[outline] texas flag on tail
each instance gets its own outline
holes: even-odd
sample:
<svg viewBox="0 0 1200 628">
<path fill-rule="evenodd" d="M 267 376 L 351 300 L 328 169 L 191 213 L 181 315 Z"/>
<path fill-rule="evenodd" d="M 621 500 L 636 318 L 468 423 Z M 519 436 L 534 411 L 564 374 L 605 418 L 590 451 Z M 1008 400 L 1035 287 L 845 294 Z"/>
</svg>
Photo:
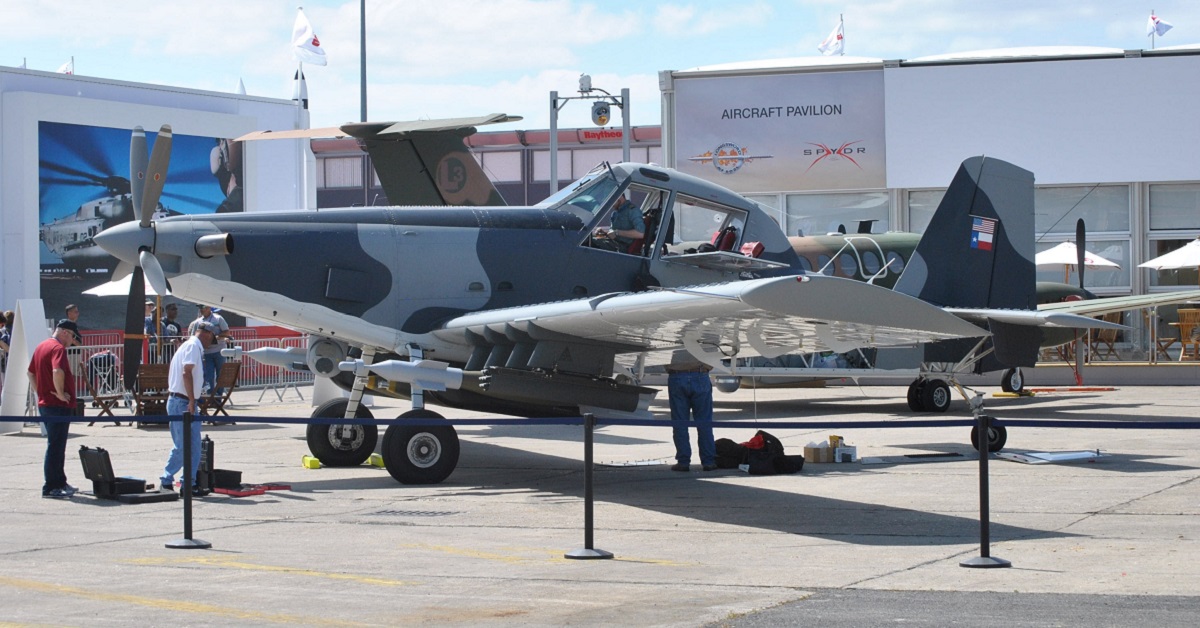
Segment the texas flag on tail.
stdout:
<svg viewBox="0 0 1200 628">
<path fill-rule="evenodd" d="M 302 9 L 298 9 L 297 17 L 294 24 L 292 36 L 293 54 L 297 61 L 323 66 L 327 65 L 325 53 L 310 23 Z"/>
<path fill-rule="evenodd" d="M 976 249 L 989 251 L 993 249 L 993 244 L 996 220 L 987 218 L 977 217 L 972 217 L 972 225 L 970 247 Z"/>
</svg>

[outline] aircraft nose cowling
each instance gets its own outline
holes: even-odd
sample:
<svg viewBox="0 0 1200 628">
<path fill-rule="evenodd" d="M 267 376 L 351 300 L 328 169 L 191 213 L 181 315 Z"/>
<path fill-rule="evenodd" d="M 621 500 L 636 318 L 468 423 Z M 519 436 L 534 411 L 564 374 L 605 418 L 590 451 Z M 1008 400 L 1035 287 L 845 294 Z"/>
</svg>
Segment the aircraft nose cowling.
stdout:
<svg viewBox="0 0 1200 628">
<path fill-rule="evenodd" d="M 134 264 L 139 264 L 139 250 L 143 247 L 151 247 L 154 243 L 154 233 L 153 228 L 142 228 L 136 221 L 130 221 L 108 229 L 98 234 L 94 238 L 95 243 L 107 252 L 120 260 Z"/>
</svg>

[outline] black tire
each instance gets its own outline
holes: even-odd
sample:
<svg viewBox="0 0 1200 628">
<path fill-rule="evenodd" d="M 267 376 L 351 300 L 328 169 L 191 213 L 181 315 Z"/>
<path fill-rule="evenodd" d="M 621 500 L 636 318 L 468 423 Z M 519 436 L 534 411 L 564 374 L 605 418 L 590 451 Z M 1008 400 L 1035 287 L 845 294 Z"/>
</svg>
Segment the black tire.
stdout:
<svg viewBox="0 0 1200 628">
<path fill-rule="evenodd" d="M 306 438 L 311 453 L 326 466 L 335 467 L 357 466 L 365 462 L 374 451 L 378 438 L 378 428 L 374 425 L 346 424 L 310 424 L 307 429 Z M 345 416 L 348 400 L 343 398 L 331 400 L 320 406 L 311 414 L 312 418 L 340 418 Z M 355 414 L 356 418 L 373 418 L 370 409 L 360 403 Z"/>
<path fill-rule="evenodd" d="M 952 396 L 948 384 L 944 381 L 939 379 L 937 380 L 928 380 L 922 388 L 920 396 L 921 404 L 926 412 L 946 412 L 949 408 L 952 400 Z"/>
<path fill-rule="evenodd" d="M 1006 443 L 1007 437 L 1007 431 L 1005 427 L 991 423 L 989 430 L 988 452 L 995 453 L 1001 451 Z M 978 452 L 978 426 L 973 426 L 971 432 L 971 443 L 973 448 Z"/>
<path fill-rule="evenodd" d="M 1001 382 L 1002 390 L 1009 393 L 1020 393 L 1024 388 L 1024 381 L 1023 374 L 1020 368 L 1010 368 L 1003 373 Z"/>
<path fill-rule="evenodd" d="M 413 410 L 402 414 L 386 431 L 383 438 L 382 454 L 385 466 L 392 477 L 403 484 L 437 484 L 449 477 L 456 467 L 460 451 L 460 446 L 456 431 L 453 426 L 447 423 L 442 425 L 411 425 L 403 419 L 430 419 L 445 420 L 439 414 L 426 410 Z"/>
<path fill-rule="evenodd" d="M 922 401 L 922 391 L 925 382 L 921 379 L 916 379 L 909 385 L 907 393 L 907 401 L 909 409 L 915 412 L 921 412 L 925 411 Z"/>
</svg>

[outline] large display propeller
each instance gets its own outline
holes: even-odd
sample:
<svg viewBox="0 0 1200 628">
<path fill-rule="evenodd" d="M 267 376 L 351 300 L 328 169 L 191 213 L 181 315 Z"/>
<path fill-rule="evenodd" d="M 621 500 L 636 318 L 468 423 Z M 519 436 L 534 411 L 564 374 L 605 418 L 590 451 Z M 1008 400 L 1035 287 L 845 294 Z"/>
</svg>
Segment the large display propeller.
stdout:
<svg viewBox="0 0 1200 628">
<path fill-rule="evenodd" d="M 153 229 L 152 219 L 159 202 L 165 182 L 172 144 L 172 133 L 170 125 L 163 125 L 158 133 L 152 153 L 148 155 L 146 134 L 141 126 L 135 127 L 131 136 L 130 155 L 130 178 L 131 198 L 135 218 L 142 229 Z M 127 389 L 133 389 L 138 367 L 141 361 L 143 341 L 145 337 L 144 318 L 145 284 L 147 280 L 158 295 L 166 294 L 169 287 L 160 264 L 153 254 L 149 245 L 139 251 L 139 264 L 133 271 L 127 303 L 125 327 L 123 365 L 124 384 Z M 153 235 L 147 240 L 153 244 Z"/>
</svg>

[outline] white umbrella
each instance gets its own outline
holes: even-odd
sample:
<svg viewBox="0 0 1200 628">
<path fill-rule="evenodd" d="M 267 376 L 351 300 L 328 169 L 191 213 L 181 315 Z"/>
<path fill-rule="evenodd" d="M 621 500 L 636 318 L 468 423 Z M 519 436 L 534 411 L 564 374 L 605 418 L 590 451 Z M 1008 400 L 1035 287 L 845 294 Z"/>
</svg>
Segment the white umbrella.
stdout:
<svg viewBox="0 0 1200 628">
<path fill-rule="evenodd" d="M 105 283 L 84 291 L 84 294 L 96 296 L 127 296 L 130 291 L 130 286 L 133 274 L 129 274 L 121 278 Z M 157 295 L 154 289 L 148 281 L 144 281 L 145 291 L 145 295 L 170 296 L 169 290 L 165 295 Z"/>
<path fill-rule="evenodd" d="M 1140 264 L 1139 267 L 1151 268 L 1161 270 L 1200 267 L 1200 238 L 1190 242 L 1180 248 Z"/>
<path fill-rule="evenodd" d="M 1159 270 L 1164 270 L 1188 268 L 1200 268 L 1200 238 L 1188 242 L 1185 246 L 1140 264 L 1139 267 L 1151 268 Z"/>
<path fill-rule="evenodd" d="M 1064 282 L 1069 275 L 1071 268 L 1078 264 L 1078 250 L 1075 244 L 1071 242 L 1063 242 L 1053 247 L 1035 255 L 1035 265 L 1042 265 L 1062 264 L 1066 266 Z M 1089 268 L 1106 267 L 1120 268 L 1118 264 L 1089 251 L 1084 250 L 1084 265 Z"/>
</svg>

